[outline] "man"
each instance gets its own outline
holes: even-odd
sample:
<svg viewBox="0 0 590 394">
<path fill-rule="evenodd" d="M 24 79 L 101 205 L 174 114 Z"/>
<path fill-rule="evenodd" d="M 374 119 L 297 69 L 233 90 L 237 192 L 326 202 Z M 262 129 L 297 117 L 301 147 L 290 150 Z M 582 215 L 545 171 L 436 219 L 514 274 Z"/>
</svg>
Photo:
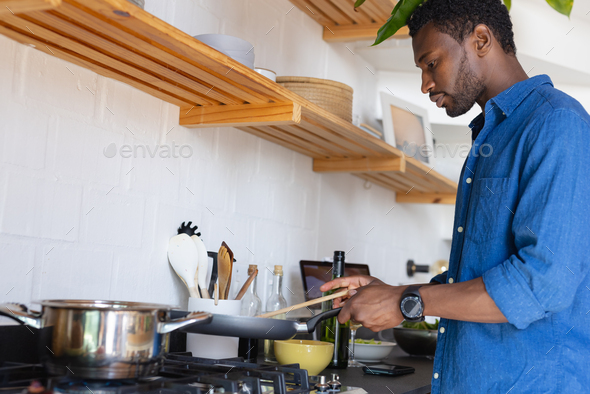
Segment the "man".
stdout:
<svg viewBox="0 0 590 394">
<path fill-rule="evenodd" d="M 590 227 L 587 220 L 590 208 L 590 117 L 577 101 L 554 88 L 548 76 L 528 77 L 516 58 L 511 22 L 506 7 L 498 0 L 427 0 L 408 20 L 416 64 L 422 71 L 422 92 L 452 117 L 465 114 L 476 102 L 483 111 L 471 124 L 474 146 L 462 170 L 457 197 L 449 271 L 432 279 L 430 284 L 406 292 L 407 286 L 390 286 L 372 277 L 359 276 L 334 280 L 322 286 L 321 291 L 343 287 L 353 290 L 348 300 L 335 300 L 335 306 L 343 306 L 338 318 L 341 323 L 352 319 L 375 331 L 395 327 L 405 318 L 419 320 L 425 315 L 441 317 L 432 382 L 432 393 L 590 393 L 590 252 Z M 493 154 L 484 156 L 475 154 L 484 142 L 493 148 Z M 406 303 L 403 315 L 400 308 L 402 301 Z"/>
</svg>

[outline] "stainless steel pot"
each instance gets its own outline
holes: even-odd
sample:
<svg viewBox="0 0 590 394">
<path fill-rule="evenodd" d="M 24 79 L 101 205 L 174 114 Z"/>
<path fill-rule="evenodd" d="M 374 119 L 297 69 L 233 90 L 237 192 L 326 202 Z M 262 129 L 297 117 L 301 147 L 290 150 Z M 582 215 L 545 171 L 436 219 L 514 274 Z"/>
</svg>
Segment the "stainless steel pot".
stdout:
<svg viewBox="0 0 590 394">
<path fill-rule="evenodd" d="M 171 306 L 156 304 L 114 301 L 80 300 L 45 300 L 37 303 L 42 306 L 41 312 L 29 312 L 24 305 L 14 304 L 0 304 L 0 314 L 10 317 L 26 325 L 40 329 L 38 341 L 41 361 L 53 375 L 71 373 L 76 377 L 96 379 L 115 379 L 132 378 L 156 373 L 168 348 L 168 332 L 189 326 L 207 323 L 211 320 L 212 314 L 203 312 L 193 312 L 181 318 L 171 320 L 170 316 Z"/>
</svg>

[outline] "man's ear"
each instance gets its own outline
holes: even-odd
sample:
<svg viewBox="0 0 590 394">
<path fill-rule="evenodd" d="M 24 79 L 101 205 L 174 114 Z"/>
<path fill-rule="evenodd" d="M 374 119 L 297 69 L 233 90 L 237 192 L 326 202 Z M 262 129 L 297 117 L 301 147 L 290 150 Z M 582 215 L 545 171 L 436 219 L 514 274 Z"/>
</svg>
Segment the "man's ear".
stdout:
<svg viewBox="0 0 590 394">
<path fill-rule="evenodd" d="M 479 57 L 483 57 L 487 55 L 491 50 L 494 44 L 493 35 L 491 31 L 487 26 L 483 24 L 478 24 L 475 28 L 471 36 L 471 42 L 474 51 Z"/>
</svg>

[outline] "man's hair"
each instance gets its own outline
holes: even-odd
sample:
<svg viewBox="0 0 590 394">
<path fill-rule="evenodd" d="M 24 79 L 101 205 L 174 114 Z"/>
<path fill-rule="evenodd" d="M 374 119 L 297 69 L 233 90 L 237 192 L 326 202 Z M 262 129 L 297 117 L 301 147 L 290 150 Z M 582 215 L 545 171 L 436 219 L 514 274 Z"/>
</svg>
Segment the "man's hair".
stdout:
<svg viewBox="0 0 590 394">
<path fill-rule="evenodd" d="M 482 24 L 487 26 L 501 46 L 506 54 L 517 54 L 513 36 L 512 25 L 508 11 L 501 0 L 427 0 L 418 7 L 411 16 L 408 21 L 409 32 L 412 37 L 423 27 L 432 21 L 439 32 L 447 34 L 454 38 L 461 45 L 467 35 L 471 34 L 477 25 Z"/>
</svg>

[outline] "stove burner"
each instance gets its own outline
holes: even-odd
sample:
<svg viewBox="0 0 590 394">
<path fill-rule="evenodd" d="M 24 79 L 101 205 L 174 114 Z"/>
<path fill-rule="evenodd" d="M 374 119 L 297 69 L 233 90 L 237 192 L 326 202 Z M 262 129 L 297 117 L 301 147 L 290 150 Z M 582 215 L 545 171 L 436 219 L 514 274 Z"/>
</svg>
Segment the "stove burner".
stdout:
<svg viewBox="0 0 590 394">
<path fill-rule="evenodd" d="M 12 363 L 0 363 L 0 393 L 22 393 L 33 380 L 38 380 L 55 393 L 92 394 L 129 394 L 133 393 L 156 394 L 171 394 L 175 393 L 192 394 L 305 394 L 316 393 L 306 370 L 300 369 L 298 365 L 268 365 L 243 362 L 241 358 L 217 360 L 190 357 L 184 354 L 168 354 L 158 375 L 143 378 L 105 381 L 86 379 L 77 379 L 73 376 L 48 376 L 42 366 Z M 345 389 L 339 393 L 346 393 Z"/>
</svg>

